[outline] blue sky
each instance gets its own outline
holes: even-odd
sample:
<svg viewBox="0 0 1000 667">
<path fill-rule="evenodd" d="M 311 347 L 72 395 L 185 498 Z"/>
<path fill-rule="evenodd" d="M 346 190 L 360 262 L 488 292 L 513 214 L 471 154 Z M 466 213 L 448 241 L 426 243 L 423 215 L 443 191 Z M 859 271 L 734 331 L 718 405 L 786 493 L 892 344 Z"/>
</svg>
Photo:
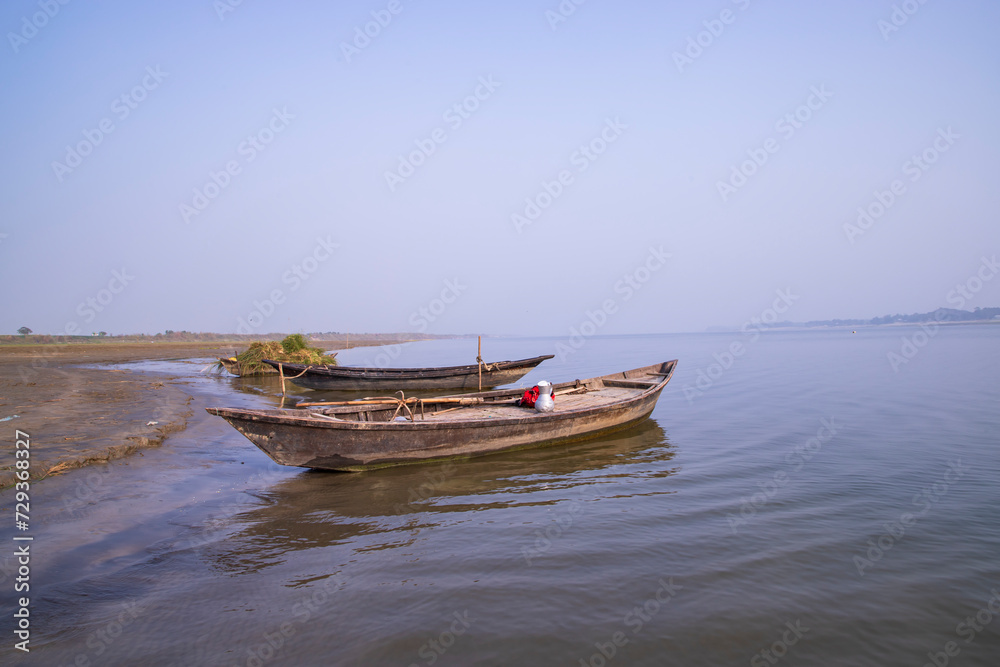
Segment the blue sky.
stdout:
<svg viewBox="0 0 1000 667">
<path fill-rule="evenodd" d="M 1000 8 L 989 2 L 602 2 L 431 2 L 267 3 L 259 0 L 150 3 L 14 1 L 0 6 L 0 71 L 2 332 L 28 326 L 39 333 L 165 331 L 401 331 L 562 334 L 611 302 L 601 334 L 696 331 L 712 325 L 738 325 L 771 306 L 779 289 L 797 296 L 784 317 L 795 321 L 933 310 L 1000 251 L 995 176 L 999 153 L 1000 49 L 994 35 Z M 1000 305 L 1000 279 L 984 281 L 967 308 Z M 882 214 L 859 228 L 858 207 Z"/>
</svg>

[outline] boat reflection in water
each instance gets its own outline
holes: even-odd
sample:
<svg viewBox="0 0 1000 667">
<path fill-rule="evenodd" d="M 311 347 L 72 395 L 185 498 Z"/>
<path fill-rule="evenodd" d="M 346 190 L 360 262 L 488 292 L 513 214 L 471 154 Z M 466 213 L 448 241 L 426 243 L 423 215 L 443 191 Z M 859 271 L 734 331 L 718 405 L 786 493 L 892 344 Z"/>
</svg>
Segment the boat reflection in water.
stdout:
<svg viewBox="0 0 1000 667">
<path fill-rule="evenodd" d="M 316 578 L 327 576 L 356 557 L 356 553 L 406 548 L 428 528 L 451 526 L 485 510 L 504 510 L 504 531 L 538 513 L 537 508 L 629 497 L 627 490 L 637 480 L 671 476 L 673 451 L 662 428 L 652 418 L 633 428 L 598 439 L 506 453 L 464 461 L 450 461 L 351 474 L 306 470 L 253 495 L 255 507 L 231 516 L 224 538 L 204 545 L 200 553 L 220 569 L 235 574 L 250 573 L 295 559 L 298 553 L 317 549 L 327 552 L 320 560 L 330 566 L 326 573 L 315 572 Z M 513 544 L 509 556 L 514 560 L 522 554 Z M 525 545 L 534 539 L 530 530 L 524 530 Z M 643 484 L 643 496 L 658 495 Z"/>
</svg>

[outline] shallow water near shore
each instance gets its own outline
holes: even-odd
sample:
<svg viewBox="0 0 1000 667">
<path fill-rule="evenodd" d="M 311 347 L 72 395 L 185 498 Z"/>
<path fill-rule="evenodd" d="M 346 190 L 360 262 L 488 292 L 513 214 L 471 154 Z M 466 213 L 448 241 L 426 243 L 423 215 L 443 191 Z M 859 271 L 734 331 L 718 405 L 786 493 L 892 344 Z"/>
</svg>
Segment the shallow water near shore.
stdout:
<svg viewBox="0 0 1000 667">
<path fill-rule="evenodd" d="M 182 376 L 195 410 L 187 429 L 142 455 L 46 480 L 32 486 L 31 655 L 0 646 L 3 664 L 88 664 L 321 665 L 619 664 L 626 665 L 921 665 L 954 641 L 953 664 L 992 665 L 1000 651 L 1000 596 L 988 607 L 1000 584 L 1000 325 L 942 327 L 895 370 L 887 357 L 921 329 L 906 327 L 836 331 L 595 337 L 576 349 L 565 338 L 486 338 L 483 357 L 489 361 L 560 352 L 517 384 L 585 378 L 677 358 L 681 363 L 648 422 L 607 438 L 454 462 L 400 467 L 364 473 L 325 473 L 278 466 L 222 420 L 204 413 L 207 406 L 276 407 L 277 378 L 237 379 L 198 372 L 208 362 L 162 361 L 116 365 L 140 373 Z M 475 363 L 476 340 L 459 339 L 340 351 L 340 364 L 411 366 Z M 331 396 L 295 388 L 295 396 Z M 9 525 L 0 534 L 12 546 Z M 6 569 L 2 586 L 14 587 Z"/>
</svg>

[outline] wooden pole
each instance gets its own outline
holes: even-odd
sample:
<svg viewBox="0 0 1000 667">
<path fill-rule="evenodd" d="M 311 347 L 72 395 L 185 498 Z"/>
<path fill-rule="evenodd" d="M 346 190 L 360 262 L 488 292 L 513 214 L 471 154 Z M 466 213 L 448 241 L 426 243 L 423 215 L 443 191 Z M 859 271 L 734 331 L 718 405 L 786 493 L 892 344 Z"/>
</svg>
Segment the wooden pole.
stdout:
<svg viewBox="0 0 1000 667">
<path fill-rule="evenodd" d="M 481 392 L 482 390 L 482 386 L 481 382 L 482 378 L 482 370 L 481 347 L 481 334 L 478 338 L 478 351 L 477 355 L 478 375 L 478 380 L 479 384 L 478 391 Z"/>
</svg>

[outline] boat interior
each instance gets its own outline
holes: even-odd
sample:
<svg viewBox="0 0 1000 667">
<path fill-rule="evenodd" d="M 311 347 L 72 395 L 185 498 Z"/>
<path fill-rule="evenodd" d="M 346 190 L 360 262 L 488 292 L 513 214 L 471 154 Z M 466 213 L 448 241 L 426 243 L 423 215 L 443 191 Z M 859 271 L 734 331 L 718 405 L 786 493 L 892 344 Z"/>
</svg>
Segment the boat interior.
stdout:
<svg viewBox="0 0 1000 667">
<path fill-rule="evenodd" d="M 637 396 L 666 383 L 672 374 L 675 362 L 671 361 L 647 367 L 585 380 L 576 380 L 553 385 L 555 407 L 551 413 L 543 413 L 516 404 L 524 389 L 509 389 L 462 395 L 427 398 L 406 397 L 403 392 L 397 392 L 395 396 L 374 396 L 351 401 L 317 403 L 303 402 L 292 409 L 282 411 L 284 415 L 331 421 L 380 422 L 458 421 L 515 418 L 542 418 L 553 413 L 595 408 Z"/>
</svg>

